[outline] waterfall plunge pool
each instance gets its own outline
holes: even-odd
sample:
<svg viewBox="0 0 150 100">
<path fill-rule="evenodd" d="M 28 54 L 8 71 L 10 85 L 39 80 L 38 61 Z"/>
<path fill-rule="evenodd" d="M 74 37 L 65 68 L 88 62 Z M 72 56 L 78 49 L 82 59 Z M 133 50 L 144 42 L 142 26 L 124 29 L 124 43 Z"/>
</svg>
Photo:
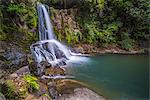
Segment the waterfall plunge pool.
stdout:
<svg viewBox="0 0 150 100">
<path fill-rule="evenodd" d="M 87 84 L 97 92 L 101 94 L 105 97 L 109 99 L 119 100 L 124 99 L 134 100 L 137 99 L 148 99 L 149 97 L 149 56 L 147 55 L 103 55 L 101 56 L 97 56 L 87 57 L 87 59 L 84 58 L 86 61 L 79 63 L 77 63 L 81 61 L 80 60 L 78 57 L 78 62 L 71 64 L 69 68 L 69 73 L 74 76 L 76 80 L 83 82 Z"/>
</svg>

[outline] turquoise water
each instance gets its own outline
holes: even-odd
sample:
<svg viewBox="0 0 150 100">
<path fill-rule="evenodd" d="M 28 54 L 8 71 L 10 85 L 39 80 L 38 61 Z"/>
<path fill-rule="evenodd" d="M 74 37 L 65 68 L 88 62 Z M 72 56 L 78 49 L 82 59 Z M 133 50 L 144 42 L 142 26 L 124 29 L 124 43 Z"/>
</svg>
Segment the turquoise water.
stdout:
<svg viewBox="0 0 150 100">
<path fill-rule="evenodd" d="M 72 65 L 70 73 L 74 75 L 76 77 L 75 79 L 86 83 L 87 84 L 96 91 L 104 96 L 109 99 L 113 99 L 117 100 L 126 99 L 130 100 L 141 99 L 148 99 L 149 95 L 149 59 L 148 55 L 100 55 L 102 56 L 97 56 L 89 57 L 89 59 L 87 62 L 78 64 L 74 64 Z"/>
</svg>

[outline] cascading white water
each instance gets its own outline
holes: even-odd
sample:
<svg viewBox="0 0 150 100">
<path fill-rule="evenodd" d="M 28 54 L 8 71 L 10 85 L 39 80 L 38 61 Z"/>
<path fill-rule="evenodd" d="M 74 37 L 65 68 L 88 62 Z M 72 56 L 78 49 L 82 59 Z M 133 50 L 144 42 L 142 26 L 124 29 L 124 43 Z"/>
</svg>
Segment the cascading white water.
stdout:
<svg viewBox="0 0 150 100">
<path fill-rule="evenodd" d="M 38 4 L 37 8 L 38 12 L 39 28 L 39 35 L 40 41 L 37 42 L 31 45 L 30 47 L 32 54 L 33 55 L 36 62 L 40 64 L 40 62 L 45 61 L 46 61 L 54 66 L 57 65 L 59 65 L 60 62 L 65 61 L 65 62 L 71 59 L 73 59 L 74 60 L 76 55 L 82 55 L 80 54 L 72 53 L 70 49 L 66 46 L 62 44 L 58 41 L 55 38 L 55 36 L 53 32 L 53 28 L 49 16 L 47 9 L 43 4 Z"/>
</svg>

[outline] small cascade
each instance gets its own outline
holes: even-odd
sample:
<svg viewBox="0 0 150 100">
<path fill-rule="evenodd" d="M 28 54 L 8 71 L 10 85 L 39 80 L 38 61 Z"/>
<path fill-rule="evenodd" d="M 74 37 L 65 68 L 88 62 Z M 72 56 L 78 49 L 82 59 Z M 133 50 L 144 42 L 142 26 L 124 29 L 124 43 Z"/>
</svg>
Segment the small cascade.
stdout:
<svg viewBox="0 0 150 100">
<path fill-rule="evenodd" d="M 62 65 L 62 61 L 63 62 L 67 63 L 67 61 L 73 58 L 74 59 L 76 58 L 72 56 L 82 55 L 80 54 L 72 53 L 70 49 L 69 48 L 58 41 L 56 39 L 54 34 L 53 29 L 50 18 L 49 17 L 48 10 L 47 6 L 46 6 L 42 4 L 38 4 L 37 8 L 38 12 L 38 16 L 39 26 L 38 25 L 39 33 L 39 39 L 41 40 L 31 45 L 30 48 L 33 56 L 36 62 L 40 64 L 40 62 L 45 61 L 49 63 L 53 66 L 59 65 L 60 62 Z"/>
</svg>

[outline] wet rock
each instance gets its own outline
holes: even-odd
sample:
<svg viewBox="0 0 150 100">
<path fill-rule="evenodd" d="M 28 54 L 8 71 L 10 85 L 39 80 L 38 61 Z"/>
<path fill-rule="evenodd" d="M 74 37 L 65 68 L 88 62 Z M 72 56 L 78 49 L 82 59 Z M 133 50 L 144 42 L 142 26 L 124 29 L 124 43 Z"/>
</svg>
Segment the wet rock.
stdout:
<svg viewBox="0 0 150 100">
<path fill-rule="evenodd" d="M 33 62 L 30 64 L 29 65 L 30 72 L 35 75 L 40 76 L 44 73 L 44 69 L 47 68 L 51 67 L 51 64 L 47 63 L 49 62 L 44 61 L 39 64 L 37 62 Z"/>
<path fill-rule="evenodd" d="M 40 64 L 40 65 L 45 67 L 46 68 L 50 68 L 51 66 L 51 64 L 46 61 L 42 61 Z"/>
<path fill-rule="evenodd" d="M 22 52 L 14 48 L 11 49 L 6 51 L 3 55 L 3 56 L 6 60 L 6 62 L 9 62 L 8 66 L 10 67 L 14 66 L 12 67 L 18 67 L 23 66 L 28 64 L 26 55 Z"/>
<path fill-rule="evenodd" d="M 31 74 L 36 75 L 38 75 L 37 63 L 35 62 L 31 62 L 29 65 L 29 69 L 31 73 Z"/>
<path fill-rule="evenodd" d="M 57 66 L 53 67 L 52 67 L 50 63 L 44 61 L 39 64 L 36 62 L 32 62 L 29 66 L 30 72 L 35 75 L 38 76 L 47 75 L 51 75 L 49 76 L 54 75 L 65 75 L 65 70 L 62 68 Z M 62 65 L 66 64 L 65 63 L 65 61 L 63 62 L 62 60 L 60 64 L 59 62 L 59 66 Z"/>
<path fill-rule="evenodd" d="M 63 58 L 57 61 L 59 62 L 53 67 L 57 67 L 55 66 L 59 67 L 57 66 L 63 66 L 67 65 L 66 61 L 67 63 L 67 58 Z"/>
<path fill-rule="evenodd" d="M 58 95 L 56 87 L 56 83 L 52 81 L 53 82 L 49 82 L 48 85 L 49 93 L 53 100 L 58 100 Z"/>
</svg>

